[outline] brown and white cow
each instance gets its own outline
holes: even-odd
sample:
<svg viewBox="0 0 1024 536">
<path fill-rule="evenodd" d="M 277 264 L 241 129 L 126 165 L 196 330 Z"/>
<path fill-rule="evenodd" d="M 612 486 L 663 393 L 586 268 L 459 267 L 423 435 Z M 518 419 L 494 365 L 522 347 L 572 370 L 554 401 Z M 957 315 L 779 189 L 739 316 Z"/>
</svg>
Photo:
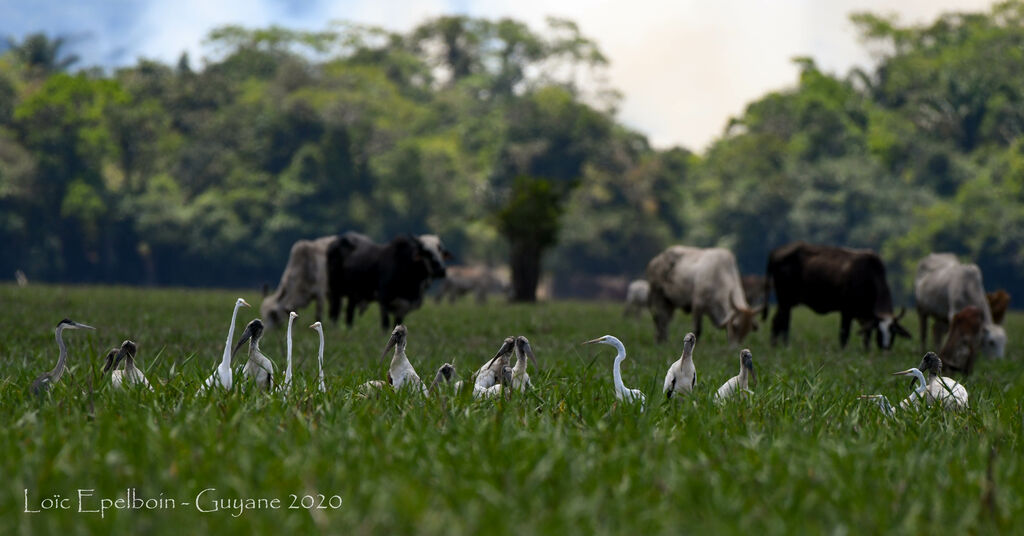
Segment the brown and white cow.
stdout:
<svg viewBox="0 0 1024 536">
<path fill-rule="evenodd" d="M 981 340 L 981 350 L 991 356 L 1002 357 L 1005 351 L 1006 333 L 1002 326 L 995 324 L 986 298 L 980 268 L 975 264 L 961 264 L 955 255 L 948 253 L 933 253 L 919 261 L 915 282 L 915 295 L 920 325 L 922 352 L 925 348 L 928 317 L 936 318 L 933 328 L 934 345 L 939 346 L 954 315 L 966 306 L 975 306 L 983 313 Z"/>
<path fill-rule="evenodd" d="M 667 328 L 675 309 L 680 308 L 693 314 L 695 335 L 700 336 L 703 316 L 708 315 L 717 327 L 726 329 L 729 343 L 739 343 L 751 331 L 757 329 L 756 317 L 760 310 L 750 308 L 744 295 L 735 256 L 728 250 L 721 248 L 710 248 L 706 249 L 682 246 L 672 246 L 653 258 L 647 265 L 646 276 L 650 289 L 648 304 L 653 316 L 656 332 L 656 341 L 664 342 L 668 335 Z"/>
<path fill-rule="evenodd" d="M 327 298 L 328 281 L 327 266 L 327 250 L 338 236 L 332 235 L 312 240 L 298 240 L 292 247 L 288 261 L 278 286 L 274 293 L 265 297 L 260 308 L 260 314 L 267 330 L 283 323 L 288 317 L 289 312 L 297 310 L 316 300 L 316 320 L 321 320 L 323 306 Z"/>
</svg>

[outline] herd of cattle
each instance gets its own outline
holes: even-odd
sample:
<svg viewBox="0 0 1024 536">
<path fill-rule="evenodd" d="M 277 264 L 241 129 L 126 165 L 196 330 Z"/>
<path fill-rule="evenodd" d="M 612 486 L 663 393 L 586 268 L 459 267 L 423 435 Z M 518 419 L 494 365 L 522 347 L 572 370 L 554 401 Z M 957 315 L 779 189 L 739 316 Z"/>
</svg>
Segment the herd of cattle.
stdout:
<svg viewBox="0 0 1024 536">
<path fill-rule="evenodd" d="M 651 312 L 658 342 L 667 340 L 669 323 L 677 308 L 693 315 L 694 331 L 700 337 L 704 315 L 718 328 L 725 329 L 729 341 L 738 343 L 768 317 L 768 299 L 774 290 L 777 306 L 771 325 L 771 343 L 788 342 L 791 308 L 803 304 L 818 313 L 840 312 L 840 345 L 846 346 L 855 320 L 865 348 L 874 336 L 878 348 L 890 349 L 896 337 L 912 337 L 900 323 L 906 310 L 895 313 L 883 261 L 872 251 L 794 242 L 771 251 L 764 276 L 740 276 L 735 256 L 727 249 L 671 246 L 656 256 L 646 266 L 646 279 L 631 282 L 627 290 L 627 312 L 636 314 L 646 307 Z M 445 267 L 451 255 L 436 235 L 401 235 L 382 245 L 355 231 L 295 243 L 277 290 L 264 298 L 260 314 L 269 328 L 286 321 L 289 311 L 298 310 L 315 300 L 317 319 L 322 315 L 324 301 L 329 303 L 329 317 L 336 322 L 345 299 L 345 323 L 351 327 L 356 310 L 361 313 L 375 300 L 379 305 L 383 330 L 402 323 L 405 315 L 419 307 L 433 281 L 444 280 L 437 300 L 473 293 L 480 301 L 490 292 L 506 292 L 508 286 L 489 269 L 481 267 Z M 970 374 L 977 352 L 1002 357 L 1007 337 L 1001 323 L 1010 299 L 1005 291 L 986 294 L 978 265 L 961 263 L 953 254 L 939 253 L 926 256 L 918 265 L 914 288 L 918 314 L 922 352 L 927 342 L 927 320 L 933 319 L 932 339 L 946 368 Z"/>
</svg>

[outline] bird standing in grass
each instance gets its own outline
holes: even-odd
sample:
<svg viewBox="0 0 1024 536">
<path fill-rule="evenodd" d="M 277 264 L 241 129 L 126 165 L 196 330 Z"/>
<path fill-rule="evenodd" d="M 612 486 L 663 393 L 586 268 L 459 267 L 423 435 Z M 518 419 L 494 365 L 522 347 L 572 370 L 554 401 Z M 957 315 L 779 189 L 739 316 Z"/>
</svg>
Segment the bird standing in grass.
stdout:
<svg viewBox="0 0 1024 536">
<path fill-rule="evenodd" d="M 319 338 L 318 363 L 318 390 L 323 393 L 326 392 L 323 369 L 324 349 L 324 336 L 321 322 L 318 321 L 309 326 L 309 327 L 317 331 Z M 291 363 L 289 359 L 289 368 Z"/>
<path fill-rule="evenodd" d="M 360 390 L 365 393 L 382 388 L 388 384 L 395 389 L 409 388 L 420 389 L 425 395 L 429 394 L 426 387 L 422 382 L 406 355 L 407 339 L 407 328 L 403 325 L 398 325 L 394 329 L 380 357 L 381 362 L 388 352 L 394 349 L 394 353 L 390 364 L 386 383 L 379 380 L 373 380 L 360 385 Z"/>
<path fill-rule="evenodd" d="M 235 348 L 233 354 L 237 352 L 245 343 L 249 342 L 248 360 L 243 368 L 243 376 L 248 380 L 252 381 L 260 388 L 269 390 L 273 388 L 273 363 L 260 350 L 259 343 L 264 331 L 264 325 L 260 319 L 254 319 L 248 323 L 245 330 Z"/>
<path fill-rule="evenodd" d="M 693 352 L 696 340 L 696 336 L 692 332 L 686 334 L 683 340 L 683 351 L 679 359 L 670 366 L 667 372 L 664 383 L 663 391 L 666 395 L 666 399 L 671 399 L 675 393 L 686 394 L 692 392 L 695 386 L 696 378 L 696 373 L 693 361 Z"/>
<path fill-rule="evenodd" d="M 951 378 L 941 376 L 942 363 L 940 358 L 933 352 L 926 352 L 918 368 L 913 368 L 894 373 L 894 375 L 912 375 L 917 379 L 920 385 L 908 398 L 901 402 L 900 407 L 905 409 L 923 399 L 928 406 L 940 401 L 944 409 L 964 409 L 968 407 L 968 394 L 966 389 L 960 384 Z M 923 373 L 927 371 L 927 380 Z"/>
<path fill-rule="evenodd" d="M 625 386 L 622 380 L 621 373 L 621 364 L 626 357 L 626 351 L 622 342 L 617 338 L 611 335 L 607 335 L 585 342 L 581 344 L 592 344 L 596 343 L 610 345 L 617 349 L 617 353 L 613 367 L 613 380 L 615 388 L 616 398 L 627 403 L 639 402 L 642 408 L 645 406 L 646 398 L 639 389 L 630 389 Z"/>
<path fill-rule="evenodd" d="M 716 400 L 722 401 L 732 396 L 738 391 L 749 391 L 749 386 L 752 381 L 756 381 L 751 351 L 748 349 L 743 349 L 740 354 L 741 360 L 741 365 L 739 374 L 731 378 L 722 385 L 716 393 Z"/>
<path fill-rule="evenodd" d="M 106 365 L 103 370 L 103 374 L 111 370 L 111 382 L 114 388 L 119 389 L 125 386 L 143 385 L 152 391 L 153 389 L 141 369 L 137 368 L 135 364 L 135 358 L 137 351 L 137 344 L 130 340 L 125 340 L 119 349 L 113 349 L 108 353 Z M 116 369 L 122 360 L 126 363 L 123 370 Z"/>
<path fill-rule="evenodd" d="M 473 391 L 474 397 L 478 397 L 482 396 L 486 390 L 498 384 L 501 380 L 503 368 L 509 365 L 509 357 L 515 347 L 515 338 L 510 336 L 505 338 L 502 345 L 494 356 L 478 369 L 474 376 L 474 382 Z M 456 391 L 461 390 L 462 382 L 456 382 Z"/>
<path fill-rule="evenodd" d="M 221 362 L 215 370 L 213 374 L 205 380 L 204 385 L 200 388 L 199 392 L 215 385 L 219 385 L 226 389 L 231 389 L 233 384 L 233 379 L 231 366 L 233 333 L 234 332 L 238 309 L 243 306 L 251 307 L 243 298 L 238 298 L 234 307 L 230 325 Z"/>
<path fill-rule="evenodd" d="M 290 390 L 292 378 L 292 328 L 294 320 L 298 317 L 297 313 L 290 311 L 288 321 L 286 335 L 286 368 L 284 380 L 280 388 L 286 395 Z"/>
<path fill-rule="evenodd" d="M 522 392 L 528 388 L 532 388 L 527 370 L 529 360 L 536 362 L 534 354 L 527 338 L 523 336 L 518 336 L 515 340 L 515 346 L 516 364 L 512 370 L 511 389 Z"/>
<path fill-rule="evenodd" d="M 81 329 L 96 330 L 93 327 L 73 321 L 69 319 L 65 318 L 58 323 L 55 329 L 55 335 L 59 348 L 59 354 L 57 363 L 54 369 L 43 374 L 36 378 L 31 385 L 31 392 L 36 395 L 41 395 L 49 391 L 53 384 L 57 383 L 65 371 L 68 354 L 67 348 L 63 340 L 62 336 L 64 329 Z"/>
</svg>

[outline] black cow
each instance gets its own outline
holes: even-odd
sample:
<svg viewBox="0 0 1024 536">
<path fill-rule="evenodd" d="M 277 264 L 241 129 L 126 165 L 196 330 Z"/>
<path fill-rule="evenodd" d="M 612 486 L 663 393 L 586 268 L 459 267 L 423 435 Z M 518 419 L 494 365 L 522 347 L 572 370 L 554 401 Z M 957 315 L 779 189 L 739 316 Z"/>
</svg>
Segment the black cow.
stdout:
<svg viewBox="0 0 1024 536">
<path fill-rule="evenodd" d="M 890 290 L 886 280 L 885 268 L 880 258 L 871 250 L 858 250 L 796 242 L 775 249 L 769 255 L 766 271 L 765 293 L 766 299 L 773 285 L 777 296 L 778 310 L 772 320 L 772 344 L 781 336 L 788 343 L 790 309 L 803 303 L 819 314 L 835 311 L 841 312 L 840 344 L 844 348 L 849 339 L 851 322 L 856 319 L 861 326 L 864 345 L 867 349 L 872 331 L 877 332 L 876 341 L 880 348 L 887 349 L 893 345 L 895 335 L 910 338 L 910 333 L 898 323 L 906 309 L 894 317 Z M 762 317 L 767 318 L 767 306 Z"/>
<path fill-rule="evenodd" d="M 332 320 L 338 320 L 342 298 L 348 298 L 345 321 L 351 327 L 356 307 L 362 312 L 372 300 L 380 304 L 382 328 L 387 329 L 403 322 L 404 316 L 421 305 L 425 291 L 433 280 L 445 277 L 444 261 L 450 254 L 435 235 L 402 235 L 385 244 L 377 244 L 363 234 L 348 232 L 340 236 L 327 250 L 329 313 Z"/>
</svg>

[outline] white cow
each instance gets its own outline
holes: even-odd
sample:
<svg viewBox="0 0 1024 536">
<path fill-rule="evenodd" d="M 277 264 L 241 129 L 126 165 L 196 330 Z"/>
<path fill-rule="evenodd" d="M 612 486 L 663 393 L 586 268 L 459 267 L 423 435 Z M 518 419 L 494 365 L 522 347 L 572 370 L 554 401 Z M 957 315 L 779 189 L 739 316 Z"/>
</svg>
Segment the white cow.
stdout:
<svg viewBox="0 0 1024 536">
<path fill-rule="evenodd" d="M 641 278 L 630 282 L 627 288 L 626 297 L 626 305 L 624 313 L 625 316 L 640 316 L 642 310 L 647 306 L 650 289 L 649 283 Z"/>
<path fill-rule="evenodd" d="M 954 254 L 946 253 L 934 253 L 927 256 L 919 262 L 915 282 L 915 296 L 920 325 L 921 347 L 925 351 L 928 316 L 934 317 L 933 335 L 935 347 L 939 347 L 954 315 L 967 306 L 974 306 L 981 310 L 983 317 L 981 332 L 981 350 L 991 356 L 1002 357 L 1005 351 L 1006 335 L 1004 328 L 994 323 L 983 285 L 981 272 L 977 264 L 961 264 Z"/>
<path fill-rule="evenodd" d="M 752 330 L 758 329 L 756 317 L 762 308 L 750 309 L 745 297 L 735 257 L 729 250 L 721 248 L 704 249 L 684 246 L 672 246 L 653 258 L 646 267 L 646 278 L 650 285 L 649 305 L 654 319 L 657 342 L 664 342 L 667 338 L 667 327 L 676 308 L 693 313 L 694 321 L 694 333 L 700 338 L 703 315 L 708 314 L 717 327 L 726 329 L 730 343 L 739 343 Z"/>
<path fill-rule="evenodd" d="M 289 312 L 299 310 L 307 305 L 310 301 L 316 300 L 316 320 L 320 322 L 323 305 L 326 301 L 328 285 L 327 274 L 327 249 L 337 238 L 336 234 L 312 240 L 299 240 L 292 246 L 289 258 L 278 287 L 274 293 L 265 297 L 260 308 L 260 313 L 267 330 L 283 323 L 287 320 Z"/>
</svg>

